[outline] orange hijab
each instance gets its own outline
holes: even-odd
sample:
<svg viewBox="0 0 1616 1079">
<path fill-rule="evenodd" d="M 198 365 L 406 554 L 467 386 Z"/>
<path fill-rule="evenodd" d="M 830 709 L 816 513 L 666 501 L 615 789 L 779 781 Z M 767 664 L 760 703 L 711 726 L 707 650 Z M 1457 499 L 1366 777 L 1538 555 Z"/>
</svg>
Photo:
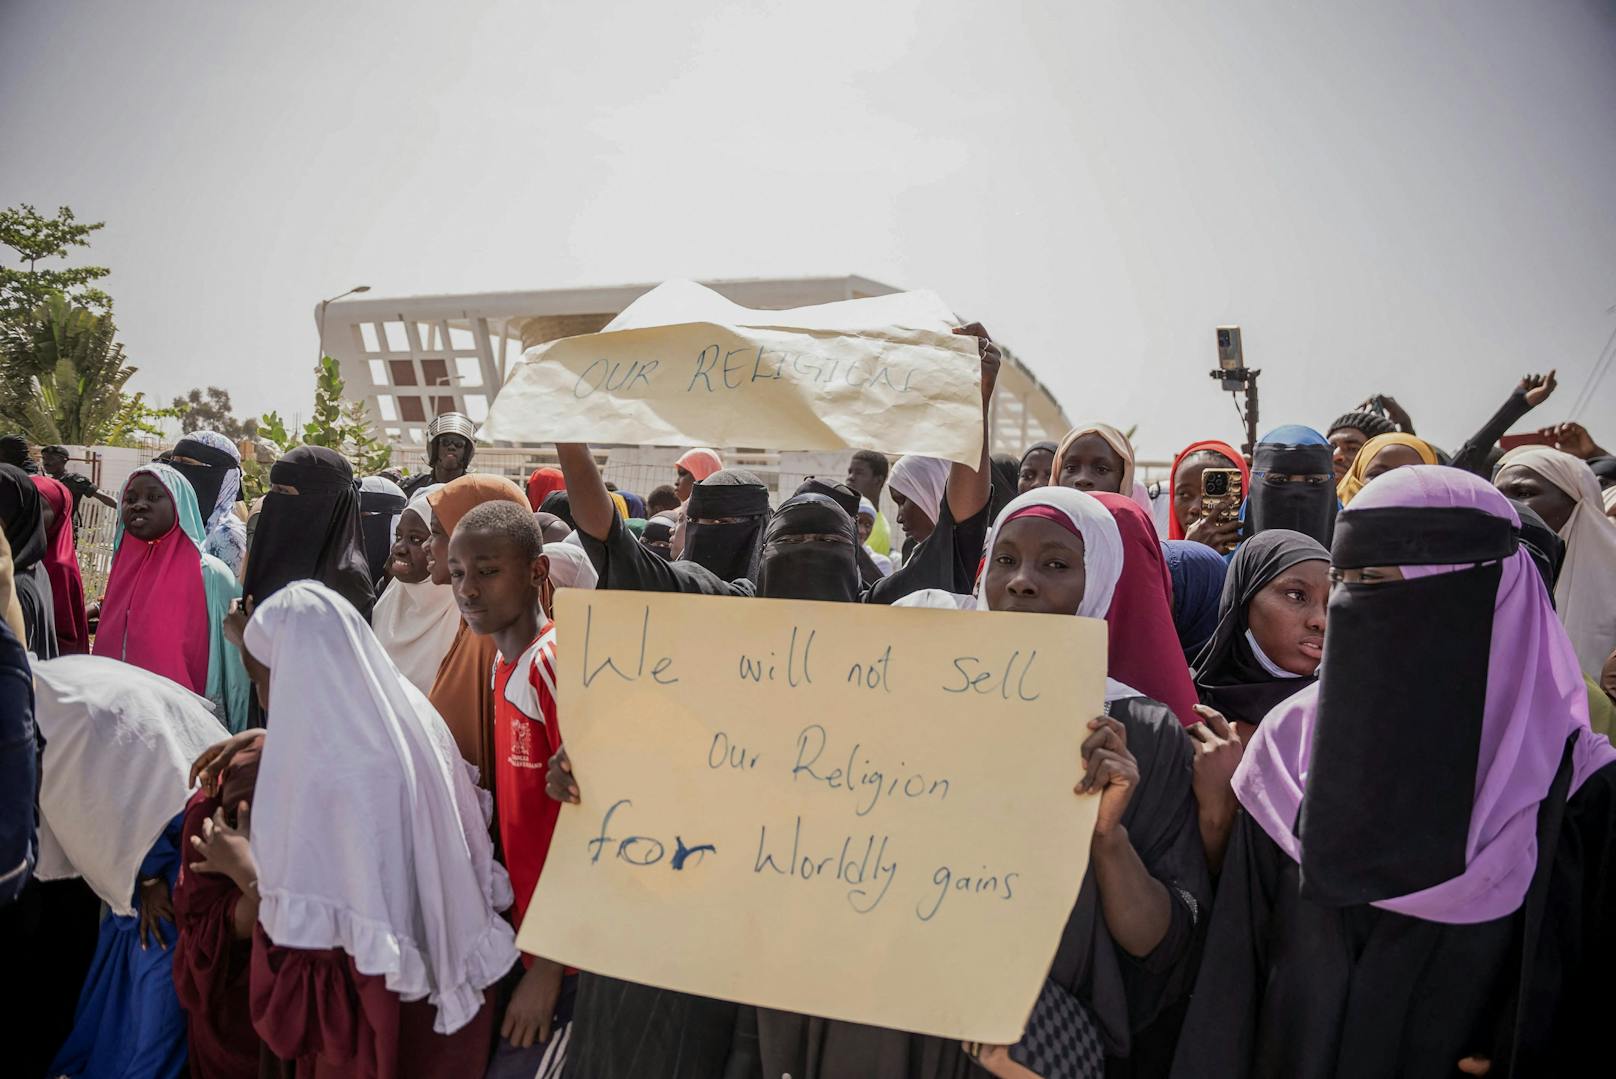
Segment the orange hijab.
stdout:
<svg viewBox="0 0 1616 1079">
<path fill-rule="evenodd" d="M 472 633 L 462 620 L 451 645 L 440 665 L 428 699 L 445 721 L 462 756 L 478 770 L 480 787 L 491 790 L 493 766 L 494 699 L 490 677 L 497 651 L 491 638 Z M 470 474 L 455 479 L 427 496 L 427 504 L 445 532 L 452 534 L 459 521 L 474 507 L 485 502 L 504 500 L 528 508 L 526 495 L 512 480 L 496 475 Z"/>
</svg>

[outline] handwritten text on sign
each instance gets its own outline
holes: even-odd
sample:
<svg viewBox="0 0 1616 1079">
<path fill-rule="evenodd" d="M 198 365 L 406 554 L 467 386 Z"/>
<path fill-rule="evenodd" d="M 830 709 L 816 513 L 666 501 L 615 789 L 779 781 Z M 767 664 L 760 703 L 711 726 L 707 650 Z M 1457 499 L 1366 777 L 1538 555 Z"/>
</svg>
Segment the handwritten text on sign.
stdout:
<svg viewBox="0 0 1616 1079">
<path fill-rule="evenodd" d="M 498 442 L 582 441 L 669 445 L 756 446 L 786 450 L 876 449 L 977 463 L 981 448 L 980 362 L 975 338 L 909 325 L 856 325 L 861 304 L 870 304 L 870 317 L 892 317 L 895 297 L 824 306 L 842 309 L 841 326 L 737 323 L 693 319 L 571 337 L 530 349 L 496 397 L 478 437 Z"/>
<path fill-rule="evenodd" d="M 560 717 L 583 803 L 563 808 L 547 864 L 518 941 L 524 950 L 618 978 L 796 1012 L 982 1042 L 1016 1042 L 1038 992 L 1084 875 L 1097 798 L 1074 796 L 1086 721 L 1102 708 L 1106 640 L 1103 623 L 1085 619 L 716 597 L 565 590 L 559 594 Z"/>
</svg>

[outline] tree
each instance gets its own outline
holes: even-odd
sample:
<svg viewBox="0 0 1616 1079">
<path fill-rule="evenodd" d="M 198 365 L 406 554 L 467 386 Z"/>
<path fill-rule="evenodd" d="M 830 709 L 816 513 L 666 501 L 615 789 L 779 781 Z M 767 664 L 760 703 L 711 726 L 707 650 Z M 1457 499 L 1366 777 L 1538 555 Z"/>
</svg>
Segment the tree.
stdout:
<svg viewBox="0 0 1616 1079">
<path fill-rule="evenodd" d="M 173 398 L 170 411 L 179 422 L 182 432 L 205 430 L 215 431 L 236 442 L 251 436 L 256 425 L 254 421 L 241 421 L 234 417 L 230 395 L 224 388 L 210 386 L 205 389 L 193 388 L 186 395 Z"/>
<path fill-rule="evenodd" d="M 141 394 L 126 395 L 122 389 L 137 369 L 127 365 L 122 345 L 115 341 L 116 327 L 110 315 L 98 314 L 55 293 L 23 319 L 6 322 L 0 342 L 5 361 L 0 377 L 0 421 L 35 442 L 93 446 L 113 438 L 130 440 L 142 433 L 157 434 L 153 421 L 167 413 L 147 407 Z"/>
<path fill-rule="evenodd" d="M 318 366 L 313 418 L 299 430 L 290 429 L 276 411 L 267 412 L 258 423 L 256 434 L 259 439 L 272 443 L 282 454 L 300 445 L 321 446 L 335 450 L 349 459 L 357 474 L 369 475 L 388 467 L 391 459 L 391 448 L 376 437 L 364 402 L 344 399 L 345 385 L 338 360 L 324 355 Z M 244 485 L 249 500 L 267 489 L 267 471 L 255 465 L 249 469 L 244 461 Z"/>
<path fill-rule="evenodd" d="M 71 247 L 89 247 L 89 234 L 104 227 L 105 222 L 79 223 L 70 207 L 59 207 L 55 217 L 44 217 L 31 205 L 26 203 L 0 211 L 0 243 L 16 253 L 23 270 L 0 265 L 0 319 L 8 323 L 26 319 L 53 294 L 65 294 L 77 305 L 104 314 L 111 314 L 112 299 L 92 283 L 110 274 L 110 269 L 100 266 L 71 267 L 56 269 L 39 267 L 41 261 L 68 257 Z"/>
</svg>

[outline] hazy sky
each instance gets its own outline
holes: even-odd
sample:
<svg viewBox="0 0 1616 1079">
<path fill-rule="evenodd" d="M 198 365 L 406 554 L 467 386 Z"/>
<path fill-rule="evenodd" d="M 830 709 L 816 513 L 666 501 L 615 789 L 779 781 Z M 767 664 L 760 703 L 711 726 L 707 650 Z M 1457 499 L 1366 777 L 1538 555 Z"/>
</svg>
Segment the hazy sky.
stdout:
<svg viewBox="0 0 1616 1079">
<path fill-rule="evenodd" d="M 71 204 L 82 217 L 107 221 L 90 257 L 109 266 L 123 342 L 140 370 L 131 387 L 162 397 L 208 382 L 229 388 L 241 413 L 309 410 L 316 301 L 363 282 L 378 296 L 724 277 L 857 273 L 903 287 L 931 288 L 1015 349 L 1058 395 L 1070 416 L 1138 425 L 1142 451 L 1165 456 L 1191 438 L 1237 434 L 1231 402 L 1211 382 L 1214 324 L 1241 322 L 1250 364 L 1263 367 L 1263 424 L 1324 423 L 1375 390 L 1397 396 L 1425 434 L 1454 447 L 1493 411 L 1523 371 L 1559 366 L 1562 390 L 1533 420 L 1564 419 L 1616 323 L 1616 2 L 1415 4 L 834 2 L 786 3 L 143 3 L 0 0 L 0 203 Z M 1582 414 L 1597 436 L 1616 443 L 1616 373 Z"/>
</svg>

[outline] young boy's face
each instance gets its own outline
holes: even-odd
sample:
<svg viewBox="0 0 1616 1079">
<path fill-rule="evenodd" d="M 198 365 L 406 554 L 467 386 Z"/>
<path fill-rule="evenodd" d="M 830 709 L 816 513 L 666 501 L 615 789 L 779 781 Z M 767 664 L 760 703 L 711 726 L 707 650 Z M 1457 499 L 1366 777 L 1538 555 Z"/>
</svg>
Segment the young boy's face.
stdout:
<svg viewBox="0 0 1616 1079">
<path fill-rule="evenodd" d="M 448 543 L 447 570 L 460 614 L 472 632 L 487 635 L 498 633 L 538 606 L 541 586 L 547 578 L 548 558 L 542 555 L 531 561 L 525 558 L 517 543 L 502 534 L 458 529 Z"/>
</svg>

